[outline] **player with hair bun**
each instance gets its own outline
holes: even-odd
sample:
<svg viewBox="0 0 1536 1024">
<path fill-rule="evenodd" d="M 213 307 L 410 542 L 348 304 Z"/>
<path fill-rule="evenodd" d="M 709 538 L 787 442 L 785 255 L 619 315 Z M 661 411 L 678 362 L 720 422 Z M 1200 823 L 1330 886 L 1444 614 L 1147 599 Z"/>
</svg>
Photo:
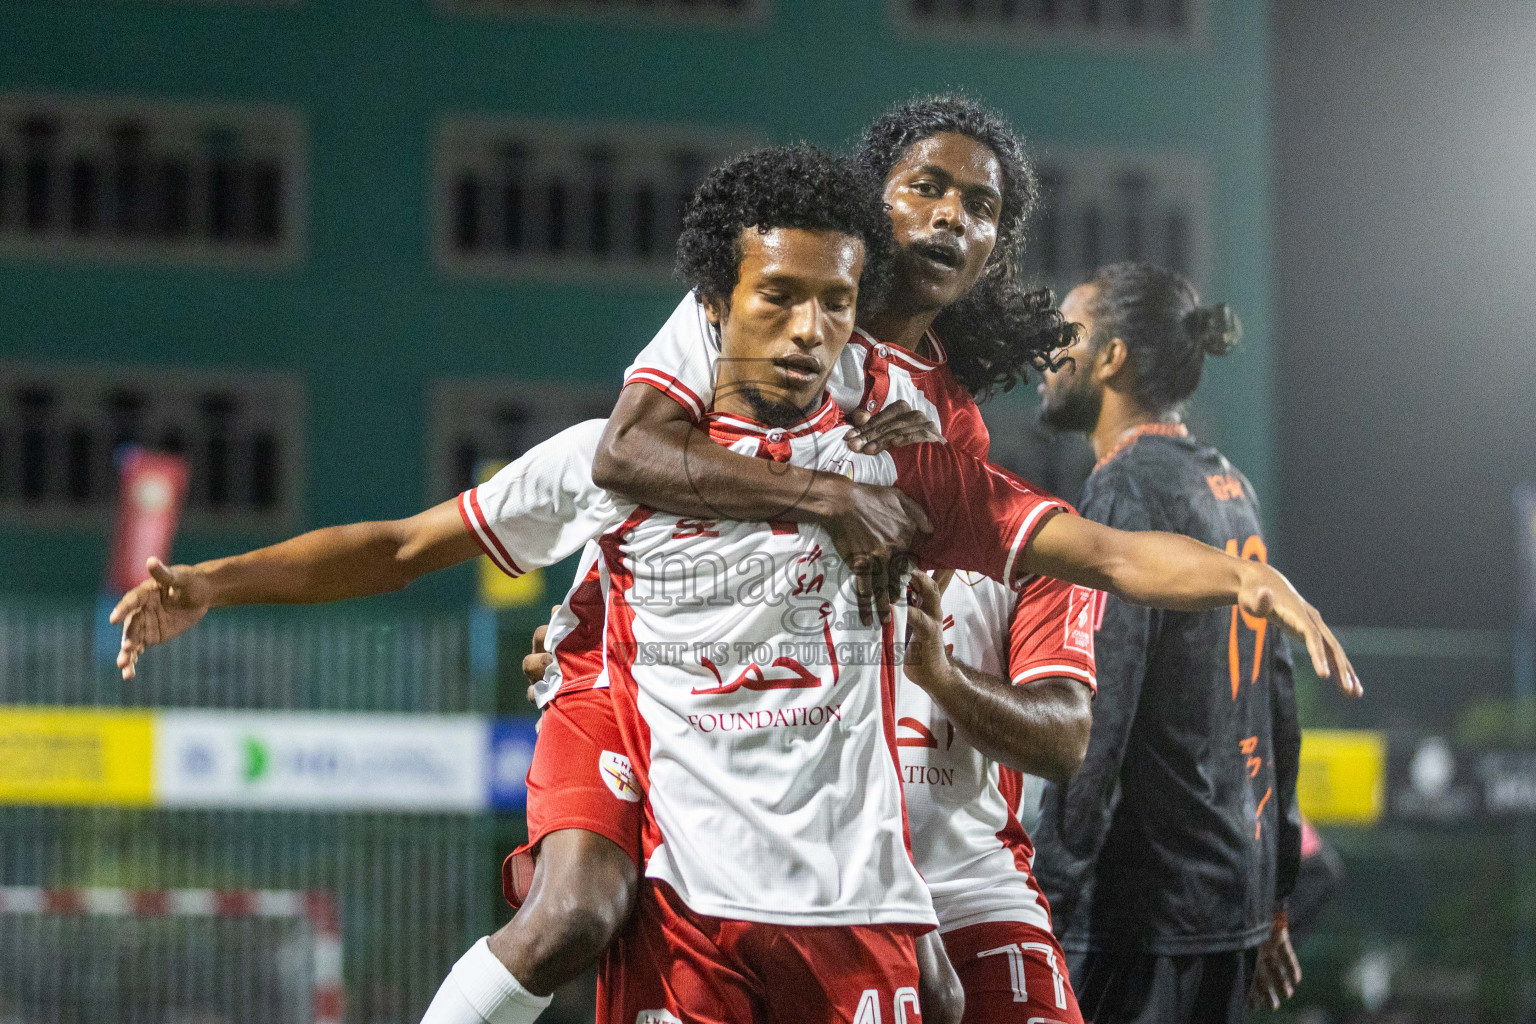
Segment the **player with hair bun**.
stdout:
<svg viewBox="0 0 1536 1024">
<path fill-rule="evenodd" d="M 1042 396 L 1041 421 L 1054 429 L 1095 434 L 1137 425 L 1128 421 L 1178 423 L 1180 405 L 1198 388 L 1206 356 L 1225 356 L 1234 349 L 1242 333 L 1239 318 L 1224 302 L 1202 307 L 1192 284 L 1181 275 L 1148 263 L 1126 262 L 1105 266 L 1070 295 L 1062 308 L 1089 329 L 1062 353 L 1057 372 L 1051 373 L 1040 387 Z M 1107 391 L 1088 365 L 1079 374 L 1066 364 L 1109 358 L 1121 348 L 1123 363 L 1115 363 L 1116 385 Z M 1100 417 L 1106 394 L 1125 397 L 1125 412 L 1103 421 Z"/>
<path fill-rule="evenodd" d="M 1170 613 L 1155 611 L 1109 597 L 1101 608 L 1096 648 L 1099 692 L 1085 765 L 1071 782 L 1046 787 L 1035 837 L 1037 875 L 1046 892 L 1084 1017 L 1099 1024 L 1242 1021 L 1245 1002 L 1276 1008 L 1301 978 L 1283 913 L 1300 862 L 1300 819 L 1295 794 L 1300 742 L 1287 640 L 1238 608 Z M 1251 561 L 1267 560 L 1256 499 L 1249 481 L 1216 450 L 1193 439 L 1182 420 L 1181 407 L 1199 385 L 1206 358 L 1231 353 L 1242 331 L 1237 316 L 1223 302 L 1204 306 L 1188 279 L 1148 263 L 1108 265 L 1068 295 L 1061 309 L 1085 330 L 1040 386 L 1042 423 L 1087 434 L 1099 459 L 1081 503 L 1083 516 L 1120 529 L 1177 531 Z"/>
</svg>

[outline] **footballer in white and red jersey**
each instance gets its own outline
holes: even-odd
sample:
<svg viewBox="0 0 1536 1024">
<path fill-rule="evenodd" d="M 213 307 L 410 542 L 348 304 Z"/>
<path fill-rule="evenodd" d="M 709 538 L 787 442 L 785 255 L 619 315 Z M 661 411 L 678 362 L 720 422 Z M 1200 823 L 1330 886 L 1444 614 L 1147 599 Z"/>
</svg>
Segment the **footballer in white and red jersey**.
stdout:
<svg viewBox="0 0 1536 1024">
<path fill-rule="evenodd" d="M 532 871 L 517 871 L 518 859 L 531 853 L 546 834 L 565 828 L 580 828 L 609 838 L 640 865 L 637 793 L 626 757 L 618 750 L 617 727 L 605 695 L 588 692 L 606 686 L 596 641 L 601 628 L 602 567 L 591 548 L 584 552 L 572 588 L 551 620 L 545 647 L 555 658 L 534 693 L 544 717 L 528 779 L 528 842 L 506 858 L 503 865 L 503 891 L 510 905 L 519 907 Z M 927 415 L 959 450 L 984 460 L 989 446 L 987 429 L 974 402 L 950 373 L 937 338 L 929 338 L 940 359 L 933 362 L 903 349 L 882 344 L 857 327 L 828 381 L 828 390 L 842 408 L 876 411 L 900 399 Z M 698 298 L 690 291 L 626 373 L 626 383 L 644 383 L 661 389 L 698 420 L 713 397 L 719 334 L 708 322 Z M 493 562 L 514 577 L 522 572 L 505 547 L 517 543 L 526 509 L 517 499 L 498 496 L 501 488 L 516 476 L 506 469 L 501 476 L 461 496 L 461 512 Z"/>
<path fill-rule="evenodd" d="M 1032 875 L 1032 845 L 1016 814 L 1023 779 L 969 746 L 922 688 L 905 684 L 899 688 L 901 755 L 915 862 L 930 887 L 944 940 L 967 996 L 965 1021 L 1050 1020 L 1081 1024 L 1062 953 L 1052 934 L 1048 905 Z M 956 574 L 943 599 L 952 657 L 960 664 L 1021 685 L 1049 678 L 1073 679 L 1094 688 L 1091 612 L 1094 591 L 1041 576 L 1018 595 L 982 575 Z M 929 343 L 941 356 L 937 362 L 880 342 L 857 327 L 833 370 L 828 387 L 840 406 L 874 412 L 899 399 L 933 418 L 950 444 L 979 458 L 986 458 L 990 438 L 975 401 L 951 374 L 937 338 L 930 332 Z M 691 293 L 626 372 L 626 383 L 646 383 L 668 394 L 697 420 L 712 397 L 720 337 Z"/>
<path fill-rule="evenodd" d="M 808 525 L 708 521 L 639 509 L 602 539 L 610 580 L 606 667 L 620 724 L 644 800 L 645 877 L 635 930 L 620 942 L 605 977 L 605 1020 L 618 1022 L 661 1005 L 685 1019 L 748 1020 L 766 1005 L 768 1014 L 796 1020 L 817 987 L 789 986 L 781 993 L 734 981 L 728 963 L 697 990 L 686 982 L 696 967 L 669 960 L 678 950 L 718 946 L 722 921 L 764 925 L 742 933 L 736 955 L 775 948 L 764 935 L 804 935 L 805 929 L 868 929 L 871 943 L 889 943 L 891 930 L 924 930 L 936 924 L 927 889 L 907 850 L 896 739 L 894 636 L 904 634 L 904 605 L 884 626 L 860 624 L 851 576 L 824 529 Z M 739 453 L 848 475 L 856 481 L 897 486 L 926 507 L 935 527 L 913 553 L 933 566 L 964 566 L 1009 581 L 1018 576 L 1019 556 L 1036 527 L 1065 505 L 946 445 L 918 445 L 873 457 L 849 453 L 842 439 L 848 428 L 830 400 L 797 428 L 771 429 L 734 415 L 708 414 L 703 423 L 714 439 Z M 853 987 L 826 971 L 819 982 L 826 999 L 857 999 L 870 990 L 886 1003 L 917 982 L 914 961 L 906 985 Z M 771 963 L 754 963 L 752 974 L 773 976 Z"/>
<path fill-rule="evenodd" d="M 967 996 L 964 1020 L 1081 1023 L 1064 956 L 1052 933 L 1049 907 L 1032 873 L 1033 846 L 1017 815 L 1023 779 L 1018 772 L 995 762 L 968 743 L 939 705 L 920 686 L 907 685 L 898 692 L 898 736 L 915 860 L 929 885 L 944 943 Z M 1093 624 L 1096 591 L 1037 575 L 1018 593 L 976 573 L 955 573 L 942 597 L 946 648 L 954 662 L 1023 687 L 1047 679 L 1073 679 L 1092 691 L 1096 687 Z"/>
<path fill-rule="evenodd" d="M 520 905 L 532 872 L 515 870 L 519 858 L 530 854 L 547 834 L 565 828 L 581 828 L 612 840 L 640 866 L 638 797 L 627 758 L 620 752 L 616 724 L 606 695 L 589 692 L 607 685 L 596 640 L 601 631 L 603 566 L 596 560 L 594 547 L 584 551 L 572 588 L 552 618 L 545 644 L 554 659 L 534 693 L 544 717 L 528 779 L 529 841 L 506 858 L 503 867 L 503 893 L 514 908 Z M 881 343 L 856 327 L 828 382 L 828 391 L 840 408 L 876 411 L 899 399 L 928 415 L 957 449 L 984 460 L 990 439 L 975 403 L 949 372 L 939 340 L 929 337 L 940 358 L 936 362 Z M 720 339 L 691 290 L 625 374 L 625 382 L 652 385 L 676 400 L 697 422 L 712 402 Z M 501 497 L 498 491 L 517 476 L 510 469 L 461 497 L 461 512 L 493 562 L 514 577 L 522 572 L 506 547 L 517 543 L 526 509 L 517 496 Z M 567 467 L 548 460 L 540 463 L 567 473 Z M 583 433 L 581 450 L 589 452 Z M 532 552 L 522 556 L 532 566 Z"/>
<path fill-rule="evenodd" d="M 1062 992 L 1062 961 L 1051 937 L 1048 908 L 1032 879 L 1028 836 L 1014 814 L 1019 775 L 985 758 L 959 736 L 924 691 L 909 685 L 900 687 L 902 756 L 917 865 L 930 885 L 946 943 L 957 943 L 955 963 L 979 1013 L 987 991 L 1002 992 L 1011 1012 L 1073 1020 L 1070 985 Z M 599 628 L 603 564 L 592 564 L 589 546 L 569 597 L 553 618 L 547 643 L 555 658 L 537 692 L 547 713 L 529 780 L 530 845 L 557 828 L 579 827 L 607 836 L 638 862 L 639 786 L 619 742 L 610 704 L 587 689 L 608 683 L 592 641 Z M 961 664 L 1021 684 L 1045 678 L 1070 678 L 1092 687 L 1092 630 L 1071 632 L 1066 625 L 1074 602 L 1087 607 L 1092 591 L 1039 577 L 1020 595 L 976 574 L 961 574 L 943 598 L 953 655 Z M 988 439 L 979 412 L 942 363 L 932 364 L 857 332 L 837 364 L 829 390 L 853 393 L 842 381 L 855 379 L 865 388 L 853 405 L 869 408 L 901 399 L 935 417 L 947 413 L 966 423 L 956 448 L 984 451 Z M 698 303 L 690 295 L 628 373 L 628 380 L 657 386 L 691 410 L 686 376 L 701 377 L 695 364 L 704 361 L 712 373 L 718 346 Z M 670 377 L 641 365 L 666 359 L 683 375 Z M 989 961 L 989 950 L 1012 945 L 1016 953 Z M 985 948 L 971 954 L 964 946 L 979 938 Z M 946 789 L 938 800 L 931 792 L 936 785 Z M 516 902 L 509 872 L 507 895 Z M 1042 974 L 1029 986 L 1028 973 Z M 547 705 L 556 694 L 572 694 Z"/>
</svg>

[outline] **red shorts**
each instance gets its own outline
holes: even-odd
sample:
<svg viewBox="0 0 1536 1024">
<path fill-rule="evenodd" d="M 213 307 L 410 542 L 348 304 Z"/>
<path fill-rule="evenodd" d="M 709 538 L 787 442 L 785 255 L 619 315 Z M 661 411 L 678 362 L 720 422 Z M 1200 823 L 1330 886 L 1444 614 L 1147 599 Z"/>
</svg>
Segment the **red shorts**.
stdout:
<svg viewBox="0 0 1536 1024">
<path fill-rule="evenodd" d="M 1065 955 L 1051 933 L 1030 925 L 1013 921 L 966 926 L 943 935 L 946 950 L 962 984 L 966 1001 L 962 1024 L 995 1024 L 1084 1024 L 1071 984 Z"/>
<path fill-rule="evenodd" d="M 576 690 L 559 695 L 545 707 L 527 780 L 528 843 L 514 851 L 503 864 L 503 890 L 510 904 L 519 905 L 512 870 L 513 858 L 534 849 L 547 834 L 564 829 L 584 829 L 612 840 L 640 866 L 641 795 L 622 742 L 608 688 Z"/>
<path fill-rule="evenodd" d="M 919 1024 L 915 936 L 925 925 L 847 926 L 784 926 L 707 917 L 688 910 L 668 885 L 643 879 L 634 917 L 605 954 L 599 979 L 597 1024 L 831 1024 L 837 1022 Z"/>
</svg>

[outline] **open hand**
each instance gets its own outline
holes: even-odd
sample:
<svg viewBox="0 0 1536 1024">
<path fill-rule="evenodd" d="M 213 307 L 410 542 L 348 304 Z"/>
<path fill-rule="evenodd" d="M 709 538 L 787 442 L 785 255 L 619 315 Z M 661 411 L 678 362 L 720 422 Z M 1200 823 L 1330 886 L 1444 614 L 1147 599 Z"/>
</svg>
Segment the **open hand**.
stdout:
<svg viewBox="0 0 1536 1024">
<path fill-rule="evenodd" d="M 109 622 L 123 626 L 122 646 L 116 660 L 124 680 L 134 679 L 137 659 L 147 647 L 166 642 L 196 625 L 206 613 L 210 605 L 212 589 L 205 576 L 195 567 L 184 565 L 167 567 L 159 559 L 151 557 L 146 564 L 150 577 L 125 595 L 110 614 Z"/>
<path fill-rule="evenodd" d="M 876 616 L 882 623 L 889 620 L 891 603 L 900 597 L 902 572 L 896 571 L 892 560 L 909 548 L 916 532 L 931 532 L 926 515 L 916 503 L 894 488 L 854 484 L 846 512 L 823 525 L 830 531 L 835 547 L 853 572 L 861 622 L 868 626 Z M 845 445 L 855 453 L 872 455 L 911 444 L 945 441 L 937 426 L 923 413 L 914 409 L 904 400 L 897 400 L 873 414 L 857 409 L 846 417 L 854 429 L 845 434 Z"/>
<path fill-rule="evenodd" d="M 1253 569 L 1240 590 L 1239 605 L 1246 616 L 1271 619 L 1279 624 L 1292 636 L 1306 644 L 1315 672 L 1320 678 L 1333 679 L 1343 694 L 1357 698 L 1363 695 L 1363 687 L 1342 646 L 1318 613 L 1295 589 L 1282 573 L 1263 563 L 1249 562 Z"/>
</svg>

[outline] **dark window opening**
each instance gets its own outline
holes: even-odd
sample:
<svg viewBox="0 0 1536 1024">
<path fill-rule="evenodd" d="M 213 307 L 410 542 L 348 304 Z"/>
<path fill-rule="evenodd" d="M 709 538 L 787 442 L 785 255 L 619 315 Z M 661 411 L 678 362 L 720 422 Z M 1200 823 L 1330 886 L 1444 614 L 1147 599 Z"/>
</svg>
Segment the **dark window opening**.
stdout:
<svg viewBox="0 0 1536 1024">
<path fill-rule="evenodd" d="M 1124 228 L 1125 242 L 1124 248 L 1125 258 L 1132 260 L 1146 259 L 1147 250 L 1144 227 L 1147 201 L 1152 185 L 1144 174 L 1132 173 L 1122 177 L 1119 186 L 1125 210 Z"/>
<path fill-rule="evenodd" d="M 563 182 L 556 181 L 548 184 L 546 199 L 546 248 L 553 253 L 558 253 L 566 247 L 567 187 Z"/>
<path fill-rule="evenodd" d="M 461 493 L 477 484 L 476 476 L 479 460 L 478 449 L 472 439 L 461 439 L 454 449 L 454 487 L 456 492 Z"/>
<path fill-rule="evenodd" d="M 1091 207 L 1083 212 L 1082 233 L 1082 254 L 1085 273 L 1090 273 L 1103 264 L 1102 233 L 1102 214 L 1096 207 Z"/>
<path fill-rule="evenodd" d="M 51 149 L 58 127 L 52 120 L 39 118 L 28 121 L 22 130 L 27 142 L 28 155 L 25 167 L 25 218 L 28 229 L 35 233 L 41 233 L 49 227 L 51 216 L 53 173 Z"/>
<path fill-rule="evenodd" d="M 274 435 L 269 432 L 259 432 L 252 438 L 251 451 L 251 503 L 257 510 L 270 510 L 279 504 L 280 457 L 278 443 Z"/>
<path fill-rule="evenodd" d="M 46 495 L 48 483 L 48 421 L 54 401 L 54 394 L 47 389 L 26 388 L 16 397 L 21 420 L 21 493 L 26 498 L 36 500 Z"/>
<path fill-rule="evenodd" d="M 164 162 L 160 167 L 158 220 L 157 225 L 159 233 L 168 238 L 181 238 L 190 231 L 192 219 L 191 204 L 192 194 L 191 171 L 184 161 L 171 159 Z"/>
<path fill-rule="evenodd" d="M 188 444 L 183 434 L 178 430 L 171 428 L 162 433 L 159 445 L 160 450 L 173 455 L 185 455 L 188 450 Z"/>
<path fill-rule="evenodd" d="M 237 235 L 237 200 L 236 196 L 238 172 L 232 161 L 226 158 L 219 158 L 210 166 L 208 180 L 208 234 L 215 239 L 232 239 Z"/>
<path fill-rule="evenodd" d="M 139 123 L 127 123 L 118 127 L 114 133 L 115 165 L 114 184 L 115 224 L 118 234 L 130 236 L 140 233 L 145 222 L 144 209 L 144 148 L 146 129 Z"/>
<path fill-rule="evenodd" d="M 92 234 L 100 227 L 99 167 L 87 160 L 77 158 L 70 170 L 70 227 L 75 234 Z"/>
<path fill-rule="evenodd" d="M 1189 219 L 1183 212 L 1175 211 L 1168 215 L 1166 221 L 1166 247 L 1165 258 L 1170 269 L 1187 276 L 1192 271 L 1190 252 L 1191 244 Z"/>
<path fill-rule="evenodd" d="M 249 171 L 249 184 L 251 196 L 251 236 L 255 241 L 265 244 L 271 244 L 280 240 L 282 219 L 282 171 L 272 163 L 261 161 L 252 164 Z"/>
<path fill-rule="evenodd" d="M 229 503 L 232 496 L 231 482 L 233 475 L 232 458 L 233 454 L 229 430 L 231 417 L 236 407 L 234 399 L 227 395 L 210 395 L 203 400 L 202 405 L 206 431 L 204 471 L 204 498 L 210 507 L 218 509 Z"/>
<path fill-rule="evenodd" d="M 67 441 L 66 470 L 66 495 L 73 504 L 87 504 L 92 496 L 93 460 L 93 439 L 89 430 L 81 426 L 76 426 L 70 430 Z"/>
<path fill-rule="evenodd" d="M 656 195 L 653 185 L 643 184 L 636 188 L 633 199 L 634 244 L 635 252 L 642 257 L 650 257 L 655 251 L 656 243 L 655 228 L 656 206 Z"/>
<path fill-rule="evenodd" d="M 463 251 L 472 251 L 479 246 L 480 187 L 478 182 L 468 175 L 463 175 L 456 184 L 454 191 L 454 242 L 457 248 Z"/>
</svg>

